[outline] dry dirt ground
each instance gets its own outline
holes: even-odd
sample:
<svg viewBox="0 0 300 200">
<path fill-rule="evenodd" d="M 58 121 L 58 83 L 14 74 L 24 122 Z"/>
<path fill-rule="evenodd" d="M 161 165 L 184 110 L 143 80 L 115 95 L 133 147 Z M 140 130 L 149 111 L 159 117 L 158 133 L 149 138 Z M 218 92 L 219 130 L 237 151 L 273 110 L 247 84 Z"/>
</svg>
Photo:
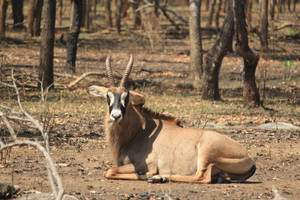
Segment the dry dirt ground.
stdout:
<svg viewBox="0 0 300 200">
<path fill-rule="evenodd" d="M 140 181 L 130 181 L 106 180 L 103 176 L 103 172 L 112 166 L 110 152 L 105 141 L 103 122 L 105 110 L 105 100 L 88 96 L 86 89 L 89 85 L 96 84 L 109 86 L 106 78 L 102 76 L 92 76 L 82 81 L 69 91 L 64 86 L 74 80 L 74 77 L 63 75 L 66 51 L 63 41 L 59 39 L 63 29 L 57 31 L 54 62 L 55 68 L 55 89 L 48 94 L 48 103 L 51 129 L 50 133 L 51 155 L 55 162 L 62 179 L 66 194 L 71 194 L 81 199 L 195 199 L 273 199 L 272 184 L 276 187 L 281 195 L 289 199 L 300 199 L 300 130 L 283 130 L 276 128 L 269 130 L 255 128 L 259 125 L 269 122 L 286 122 L 299 126 L 300 122 L 299 96 L 300 72 L 300 34 L 299 27 L 291 27 L 297 34 L 291 37 L 285 28 L 271 32 L 270 51 L 264 53 L 259 51 L 258 37 L 254 34 L 249 35 L 251 48 L 258 51 L 261 56 L 257 71 L 257 81 L 264 103 L 264 108 L 249 109 L 243 105 L 242 96 L 241 69 L 243 62 L 239 56 L 233 53 L 224 59 L 220 77 L 220 85 L 223 101 L 215 102 L 202 101 L 200 97 L 201 92 L 199 81 L 195 81 L 189 65 L 187 27 L 180 31 L 176 30 L 166 22 L 160 22 L 164 29 L 148 32 L 130 29 L 130 24 L 126 24 L 121 35 L 104 30 L 100 22 L 104 17 L 100 15 L 98 20 L 94 20 L 94 29 L 90 33 L 82 32 L 78 52 L 77 71 L 76 76 L 88 71 L 100 71 L 104 73 L 104 60 L 108 54 L 112 55 L 115 74 L 119 75 L 126 64 L 129 53 L 133 53 L 135 57 L 134 69 L 131 75 L 131 88 L 143 92 L 147 98 L 146 106 L 153 110 L 174 116 L 183 121 L 184 126 L 216 129 L 245 145 L 257 164 L 257 172 L 244 184 L 214 184 L 206 185 L 183 183 L 152 184 Z M 34 117 L 39 118 L 39 92 L 36 86 L 36 67 L 39 63 L 39 38 L 30 38 L 21 32 L 17 33 L 12 31 L 8 33 L 9 38 L 1 41 L 0 51 L 2 56 L 1 67 L 1 81 L 10 81 L 10 67 L 15 67 L 15 74 L 24 106 Z M 15 147 L 9 152 L 3 152 L 0 164 L 0 181 L 21 186 L 21 194 L 39 192 L 50 192 L 43 155 L 33 148 L 25 146 Z M 37 131 L 23 124 L 15 123 L 14 126 L 20 139 L 40 140 L 41 138 Z M 0 103 L 16 108 L 16 97 L 13 90 L 0 87 Z M 284 14 L 270 25 L 276 28 L 286 23 L 299 24 L 299 20 L 291 14 Z M 204 29 L 204 50 L 209 49 L 215 40 L 214 30 Z M 0 136 L 4 139 L 8 137 L 8 133 L 2 121 L 0 127 Z M 174 9 L 187 18 L 187 10 L 180 7 Z M 151 47 L 151 37 L 155 44 Z M 204 12 L 204 18 L 208 14 Z"/>
</svg>

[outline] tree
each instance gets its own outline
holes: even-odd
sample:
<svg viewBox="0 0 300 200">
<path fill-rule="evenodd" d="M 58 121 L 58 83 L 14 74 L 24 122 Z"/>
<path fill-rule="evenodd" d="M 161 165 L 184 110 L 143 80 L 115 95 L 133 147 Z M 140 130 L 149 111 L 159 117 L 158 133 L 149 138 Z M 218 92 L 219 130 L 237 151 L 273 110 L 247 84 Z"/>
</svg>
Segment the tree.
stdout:
<svg viewBox="0 0 300 200">
<path fill-rule="evenodd" d="M 73 11 L 72 24 L 70 28 L 70 30 L 67 37 L 67 66 L 74 74 L 75 72 L 77 48 L 78 37 L 80 33 L 80 29 L 82 12 L 82 0 L 73 0 L 72 3 Z"/>
<path fill-rule="evenodd" d="M 261 0 L 260 5 L 260 32 L 259 36 L 261 44 L 261 48 L 264 50 L 268 49 L 268 0 Z"/>
<path fill-rule="evenodd" d="M 227 0 L 227 13 L 224 21 L 223 26 L 217 37 L 217 39 L 213 47 L 210 49 L 205 57 L 203 74 L 202 85 L 202 99 L 215 100 L 220 100 L 221 98 L 219 92 L 219 78 L 218 80 L 220 70 L 222 63 L 224 57 L 231 48 L 232 44 L 232 40 L 234 32 L 234 25 L 232 7 L 232 0 Z"/>
<path fill-rule="evenodd" d="M 46 0 L 44 1 L 43 12 L 43 26 L 41 34 L 40 56 L 39 77 L 39 83 L 43 83 L 42 84 L 44 88 L 50 87 L 53 83 L 53 55 L 55 34 L 55 24 L 56 4 L 56 0 Z"/>
<path fill-rule="evenodd" d="M 245 101 L 248 106 L 259 106 L 261 102 L 260 101 L 259 93 L 256 85 L 255 78 L 255 73 L 257 65 L 259 58 L 259 56 L 250 49 L 248 43 L 248 35 L 246 27 L 245 16 L 244 7 L 245 9 L 245 0 L 233 0 L 233 9 L 235 25 L 236 39 L 237 45 L 237 49 L 242 56 L 244 60 L 243 73 L 243 85 L 244 83 L 243 92 L 243 96 Z"/>
<path fill-rule="evenodd" d="M 5 29 L 6 13 L 8 5 L 8 0 L 2 0 L 0 6 L 0 37 L 5 37 Z"/>
<path fill-rule="evenodd" d="M 105 14 L 105 16 L 106 26 L 110 28 L 112 27 L 112 22 L 111 7 L 111 0 L 104 0 Z"/>
<path fill-rule="evenodd" d="M 28 16 L 28 25 L 27 32 L 32 36 L 39 36 L 40 34 L 40 27 L 42 10 L 43 4 L 43 0 L 31 0 L 30 5 L 29 3 Z"/>
<path fill-rule="evenodd" d="M 202 0 L 190 0 L 190 16 L 189 20 L 190 26 L 189 25 L 190 32 L 189 30 L 190 36 L 190 52 L 191 56 L 190 57 L 190 62 L 191 70 L 194 70 L 198 73 L 199 79 L 202 75 L 202 70 L 203 72 L 202 65 L 202 56 L 203 58 L 202 51 L 201 28 L 201 16 L 200 12 L 201 4 Z"/>
<path fill-rule="evenodd" d="M 24 0 L 12 0 L 13 20 L 14 18 L 14 28 L 22 28 L 24 27 L 23 22 L 24 21 L 23 8 Z"/>
<path fill-rule="evenodd" d="M 82 0 L 82 8 L 81 27 L 83 27 L 87 30 L 89 30 L 91 22 L 89 21 L 91 20 L 90 15 L 90 9 L 91 5 L 90 0 Z"/>
</svg>

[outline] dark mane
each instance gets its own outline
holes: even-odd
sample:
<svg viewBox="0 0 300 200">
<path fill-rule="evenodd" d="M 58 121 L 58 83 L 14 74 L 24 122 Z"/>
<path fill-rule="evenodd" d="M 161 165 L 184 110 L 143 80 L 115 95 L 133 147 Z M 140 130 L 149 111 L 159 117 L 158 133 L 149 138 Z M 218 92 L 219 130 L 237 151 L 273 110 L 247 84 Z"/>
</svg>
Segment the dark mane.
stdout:
<svg viewBox="0 0 300 200">
<path fill-rule="evenodd" d="M 182 127 L 181 122 L 181 121 L 171 116 L 155 112 L 154 112 L 148 108 L 144 107 L 145 106 L 140 106 L 141 111 L 144 113 L 148 114 L 150 116 L 155 119 L 159 119 L 167 121 L 173 122 L 178 126 Z"/>
</svg>

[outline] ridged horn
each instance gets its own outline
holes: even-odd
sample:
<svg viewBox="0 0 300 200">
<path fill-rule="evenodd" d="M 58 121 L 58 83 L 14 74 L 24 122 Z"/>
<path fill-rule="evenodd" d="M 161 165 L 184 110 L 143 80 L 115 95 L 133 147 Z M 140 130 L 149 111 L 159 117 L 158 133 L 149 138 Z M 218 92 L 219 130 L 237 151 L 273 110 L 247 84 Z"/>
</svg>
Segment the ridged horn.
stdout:
<svg viewBox="0 0 300 200">
<path fill-rule="evenodd" d="M 115 82 L 112 74 L 111 63 L 111 56 L 107 56 L 106 61 L 106 69 L 107 75 L 109 79 L 112 86 L 115 86 Z"/>
<path fill-rule="evenodd" d="M 133 65 L 133 56 L 134 55 L 130 54 L 130 58 L 127 66 L 125 70 L 124 74 L 120 83 L 120 87 L 121 87 L 125 88 L 127 81 Z"/>
</svg>

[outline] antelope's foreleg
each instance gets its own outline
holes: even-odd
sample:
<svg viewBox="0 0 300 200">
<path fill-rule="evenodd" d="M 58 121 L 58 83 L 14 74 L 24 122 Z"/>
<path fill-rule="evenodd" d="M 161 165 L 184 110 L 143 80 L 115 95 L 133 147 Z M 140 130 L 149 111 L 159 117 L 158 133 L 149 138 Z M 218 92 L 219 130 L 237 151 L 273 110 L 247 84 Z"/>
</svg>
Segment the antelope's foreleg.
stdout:
<svg viewBox="0 0 300 200">
<path fill-rule="evenodd" d="M 116 179 L 135 180 L 147 180 L 149 175 L 148 174 L 152 174 L 156 173 L 156 170 L 154 169 L 150 171 L 147 172 L 147 174 L 142 173 L 144 174 L 139 174 L 139 171 L 145 171 L 141 169 L 140 169 L 136 166 L 132 164 L 129 164 L 121 166 L 112 168 L 111 168 L 105 172 L 104 171 L 104 176 L 109 179 Z"/>
</svg>

